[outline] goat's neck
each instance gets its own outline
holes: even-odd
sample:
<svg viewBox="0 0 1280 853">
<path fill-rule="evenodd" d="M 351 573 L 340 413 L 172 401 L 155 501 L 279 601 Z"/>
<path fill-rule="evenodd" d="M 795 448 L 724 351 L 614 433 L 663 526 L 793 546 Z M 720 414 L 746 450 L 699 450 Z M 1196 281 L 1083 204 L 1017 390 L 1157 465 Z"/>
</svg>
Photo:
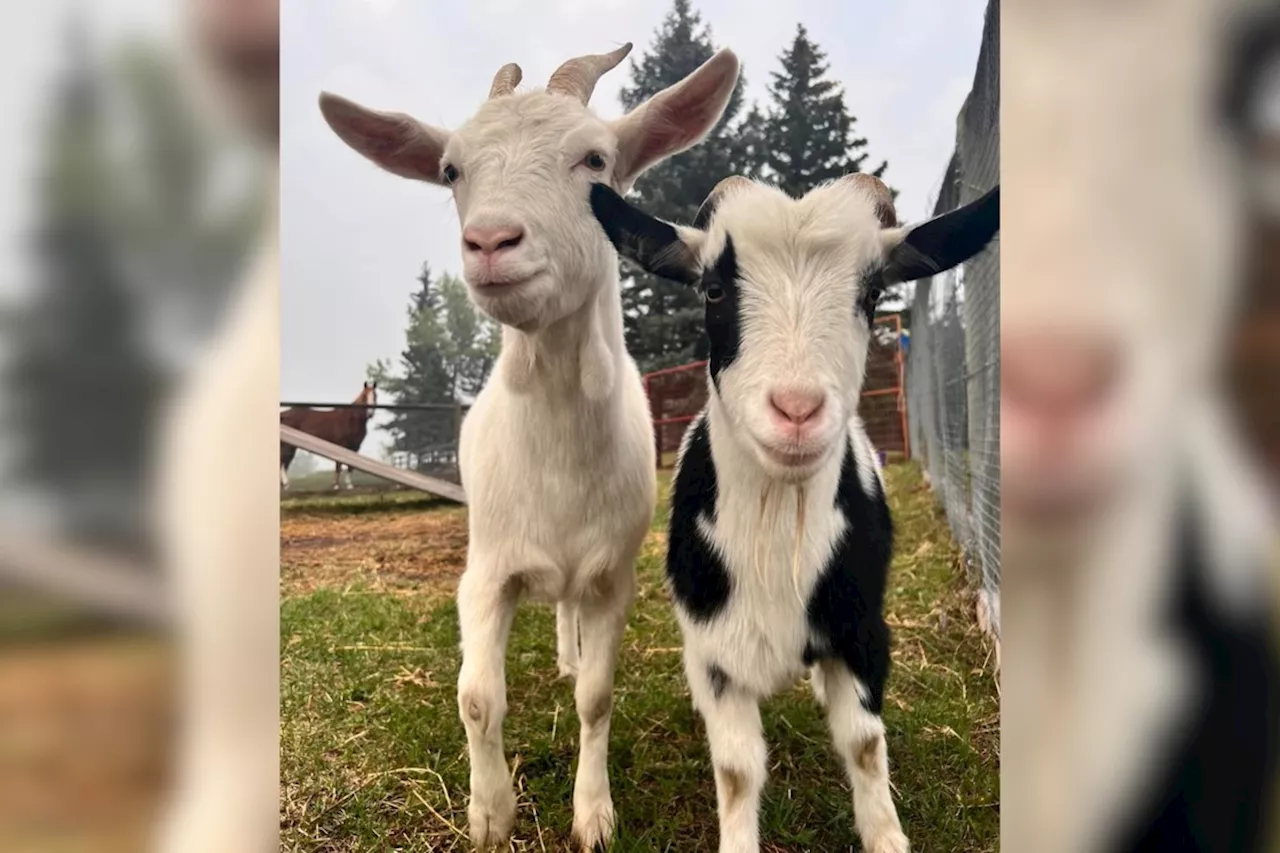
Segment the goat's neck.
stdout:
<svg viewBox="0 0 1280 853">
<path fill-rule="evenodd" d="M 806 512 L 834 505 L 849 429 L 847 423 L 838 438 L 838 449 L 832 451 L 816 473 L 801 484 L 785 482 L 770 476 L 761 465 L 753 450 L 745 445 L 733 427 L 714 386 L 709 389 L 709 401 L 706 414 L 712 459 L 716 470 L 718 501 L 721 506 L 732 503 L 736 512 L 757 512 L 764 501 L 773 506 L 776 501 L 784 501 L 786 507 L 797 508 L 797 491 L 803 489 Z"/>
<path fill-rule="evenodd" d="M 500 374 L 511 390 L 518 392 L 529 391 L 535 384 L 569 397 L 581 396 L 591 400 L 607 399 L 616 391 L 618 377 L 625 354 L 619 282 L 615 266 L 611 273 L 598 283 L 593 295 L 578 310 L 541 329 L 526 333 L 508 326 L 503 326 L 503 343 L 499 363 Z"/>
</svg>

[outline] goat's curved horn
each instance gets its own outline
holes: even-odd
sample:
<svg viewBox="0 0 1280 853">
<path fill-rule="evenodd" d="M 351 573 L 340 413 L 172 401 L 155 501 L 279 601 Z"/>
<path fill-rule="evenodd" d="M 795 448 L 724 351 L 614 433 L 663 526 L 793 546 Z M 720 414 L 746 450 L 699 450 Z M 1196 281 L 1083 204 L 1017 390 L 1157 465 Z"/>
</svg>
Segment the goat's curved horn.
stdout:
<svg viewBox="0 0 1280 853">
<path fill-rule="evenodd" d="M 891 192 L 881 179 L 868 173 L 854 173 L 843 176 L 840 180 L 841 183 L 860 188 L 874 199 L 876 215 L 882 227 L 887 228 L 897 227 L 898 223 L 893 197 Z"/>
<path fill-rule="evenodd" d="M 692 226 L 703 231 L 707 228 L 721 199 L 727 191 L 733 188 L 751 186 L 753 182 L 748 178 L 736 175 L 732 175 L 719 181 L 707 196 L 697 212 Z"/>
<path fill-rule="evenodd" d="M 493 79 L 489 95 L 489 99 L 513 94 L 515 88 L 520 82 L 522 78 L 522 71 L 516 63 L 508 63 L 500 68 Z"/>
<path fill-rule="evenodd" d="M 597 82 L 602 75 L 618 65 L 628 54 L 632 48 L 632 43 L 628 42 L 610 53 L 578 57 L 566 61 L 553 73 L 546 87 L 546 92 L 565 94 L 577 98 L 583 105 L 587 104 Z"/>
</svg>

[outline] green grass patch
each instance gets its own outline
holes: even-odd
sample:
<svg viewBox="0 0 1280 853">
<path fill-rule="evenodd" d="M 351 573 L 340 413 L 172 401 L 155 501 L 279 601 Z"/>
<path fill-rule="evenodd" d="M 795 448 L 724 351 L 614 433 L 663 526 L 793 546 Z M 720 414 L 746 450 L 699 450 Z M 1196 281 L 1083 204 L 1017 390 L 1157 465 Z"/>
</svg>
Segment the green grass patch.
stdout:
<svg viewBox="0 0 1280 853">
<path fill-rule="evenodd" d="M 295 515 L 325 515 L 346 516 L 371 513 L 376 514 L 413 512 L 458 506 L 454 503 L 416 490 L 395 488 L 372 491 L 337 491 L 282 496 L 280 503 L 282 516 Z"/>
<path fill-rule="evenodd" d="M 348 585 L 285 598 L 282 603 L 281 745 L 284 849 L 298 851 L 434 851 L 470 849 L 465 837 L 468 772 L 464 731 L 456 712 L 455 681 L 459 660 L 456 609 L 430 595 L 394 594 Z M 894 465 L 886 473 L 899 538 L 888 599 L 888 617 L 894 632 L 894 661 L 885 709 L 891 770 L 900 816 L 917 853 L 998 849 L 998 700 L 987 643 L 974 624 L 972 600 L 945 524 L 914 465 Z M 713 777 L 701 721 L 692 709 L 681 667 L 678 632 L 663 579 L 661 538 L 655 535 L 646 546 L 639 568 L 639 594 L 623 643 L 615 696 L 610 759 L 612 791 L 619 824 L 614 851 L 705 851 L 718 847 Z M 556 679 L 554 615 L 549 608 L 525 604 L 518 613 L 507 658 L 509 713 L 503 730 L 519 798 L 515 851 L 564 850 L 568 844 L 577 731 L 571 682 Z M 849 789 L 822 715 L 805 684 L 768 701 L 762 708 L 770 751 L 770 775 L 761 806 L 761 844 L 768 851 L 840 851 L 856 849 Z M 655 521 L 655 532 L 665 527 L 665 505 Z"/>
</svg>

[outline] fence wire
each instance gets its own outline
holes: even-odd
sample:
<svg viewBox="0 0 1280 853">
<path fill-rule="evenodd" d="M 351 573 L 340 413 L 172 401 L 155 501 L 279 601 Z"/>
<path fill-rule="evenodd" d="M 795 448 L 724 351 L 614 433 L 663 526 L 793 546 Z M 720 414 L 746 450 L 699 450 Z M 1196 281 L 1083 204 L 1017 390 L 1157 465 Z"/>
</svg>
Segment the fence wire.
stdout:
<svg viewBox="0 0 1280 853">
<path fill-rule="evenodd" d="M 912 455 L 923 463 L 934 491 L 945 510 L 953 534 L 964 549 L 969 569 L 980 585 L 980 603 L 997 638 L 999 634 L 1000 543 L 999 382 L 1000 251 L 997 238 L 987 250 L 959 268 L 916 284 L 912 308 L 906 379 Z M 947 168 L 933 214 L 941 214 L 974 200 L 999 183 L 999 0 L 989 1 L 973 86 L 959 114 L 956 147 Z"/>
</svg>

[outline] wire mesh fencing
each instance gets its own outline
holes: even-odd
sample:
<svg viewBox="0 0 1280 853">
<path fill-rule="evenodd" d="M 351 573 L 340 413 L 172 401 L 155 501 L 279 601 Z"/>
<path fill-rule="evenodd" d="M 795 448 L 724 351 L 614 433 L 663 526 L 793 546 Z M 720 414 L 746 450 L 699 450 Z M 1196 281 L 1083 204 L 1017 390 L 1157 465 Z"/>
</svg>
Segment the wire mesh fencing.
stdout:
<svg viewBox="0 0 1280 853">
<path fill-rule="evenodd" d="M 906 378 L 912 456 L 920 460 L 946 513 L 953 535 L 963 547 L 969 570 L 979 585 L 979 614 L 985 626 L 999 639 L 1000 532 L 999 381 L 1000 254 L 998 237 L 988 249 L 959 268 L 916 283 L 912 307 Z M 934 210 L 935 216 L 977 199 L 999 182 L 999 1 L 990 0 L 973 86 L 958 116 L 956 147 L 947 168 Z"/>
<path fill-rule="evenodd" d="M 282 408 L 315 410 L 349 414 L 352 422 L 364 421 L 364 431 L 355 450 L 362 455 L 408 470 L 460 484 L 458 461 L 458 443 L 462 421 L 469 407 L 458 404 L 381 404 L 370 406 L 346 403 L 282 403 Z M 288 474 L 288 493 L 297 494 L 333 490 L 335 482 L 335 462 L 300 450 L 291 463 Z M 402 487 L 357 469 L 351 472 L 350 483 L 356 490 L 371 491 L 398 489 Z M 325 429 L 303 429 L 337 444 L 338 434 L 322 434 Z M 343 473 L 341 485 L 346 488 L 347 476 Z"/>
</svg>

